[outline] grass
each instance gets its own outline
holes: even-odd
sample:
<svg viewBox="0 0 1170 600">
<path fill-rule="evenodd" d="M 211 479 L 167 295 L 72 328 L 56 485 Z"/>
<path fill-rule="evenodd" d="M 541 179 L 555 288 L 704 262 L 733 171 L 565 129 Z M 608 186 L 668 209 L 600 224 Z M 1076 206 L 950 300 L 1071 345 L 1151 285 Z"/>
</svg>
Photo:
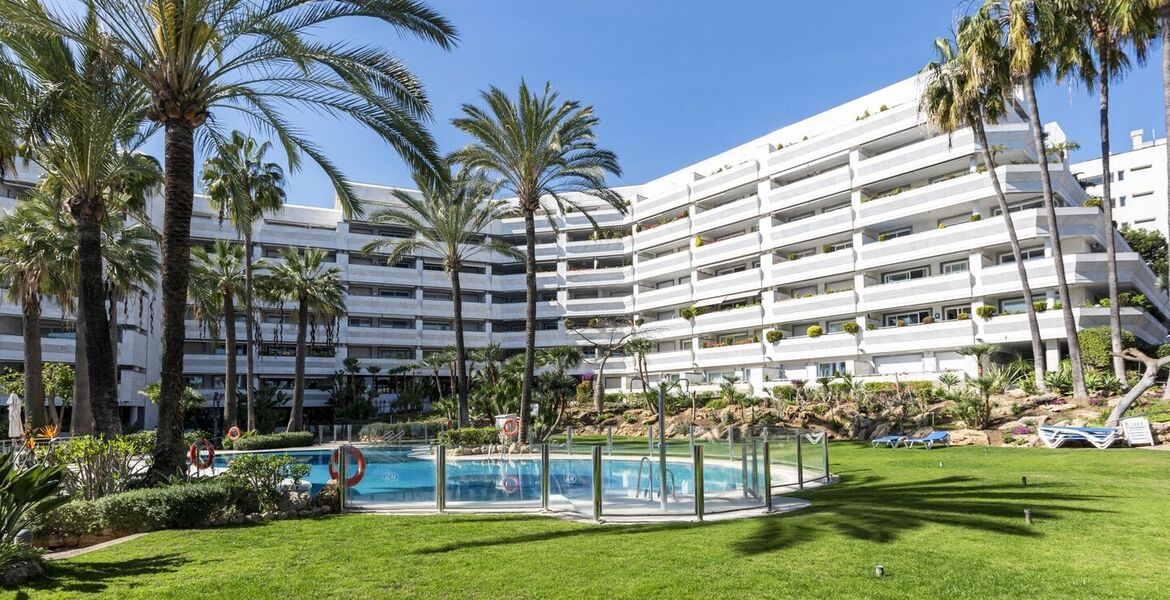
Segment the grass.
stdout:
<svg viewBox="0 0 1170 600">
<path fill-rule="evenodd" d="M 842 443 L 831 447 L 832 468 L 843 477 L 839 485 L 803 494 L 813 507 L 787 515 L 716 523 L 594 527 L 543 517 L 511 515 L 415 516 L 352 515 L 215 530 L 157 532 L 111 548 L 50 565 L 47 576 L 12 594 L 19 598 L 398 598 L 609 598 L 613 597 L 842 598 L 1143 598 L 1160 597 L 1170 585 L 1169 521 L 1163 517 L 1170 490 L 1170 453 L 1140 450 L 1022 449 L 970 447 L 933 450 L 874 449 Z M 1024 525 L 1023 509 L 1032 508 L 1036 523 Z M 886 578 L 873 575 L 875 564 L 885 565 Z"/>
</svg>

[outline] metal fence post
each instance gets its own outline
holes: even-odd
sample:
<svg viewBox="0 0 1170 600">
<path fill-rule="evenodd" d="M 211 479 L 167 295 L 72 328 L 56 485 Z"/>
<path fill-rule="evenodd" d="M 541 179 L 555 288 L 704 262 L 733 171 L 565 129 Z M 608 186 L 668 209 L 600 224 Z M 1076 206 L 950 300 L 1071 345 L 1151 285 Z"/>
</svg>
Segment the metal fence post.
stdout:
<svg viewBox="0 0 1170 600">
<path fill-rule="evenodd" d="M 734 428 L 729 425 L 727 434 L 728 436 L 728 460 L 734 460 L 733 441 L 733 436 Z"/>
<path fill-rule="evenodd" d="M 352 424 L 346 424 L 346 441 L 348 442 L 352 442 Z"/>
<path fill-rule="evenodd" d="M 692 453 L 693 453 L 695 446 L 695 440 L 694 438 L 695 428 L 693 424 L 688 426 L 689 443 Z"/>
<path fill-rule="evenodd" d="M 602 483 L 602 450 L 600 446 L 594 446 L 592 450 L 592 496 L 594 520 L 600 522 L 602 518 L 602 496 L 603 492 Z"/>
<path fill-rule="evenodd" d="M 823 465 L 824 471 L 824 478 L 826 482 L 830 481 L 829 457 L 828 450 L 828 445 L 829 439 L 826 432 L 822 438 Z"/>
<path fill-rule="evenodd" d="M 694 491 L 696 516 L 699 521 L 703 520 L 705 511 L 704 500 L 703 446 L 694 446 L 692 452 L 694 467 Z"/>
<path fill-rule="evenodd" d="M 348 462 L 349 450 L 348 446 L 342 446 L 337 450 L 338 454 L 338 472 L 337 485 L 339 500 L 339 512 L 345 513 L 348 497 L 348 487 L 346 483 L 348 476 Z"/>
<path fill-rule="evenodd" d="M 435 491 L 436 507 L 439 512 L 444 512 L 446 508 L 446 488 L 445 484 L 446 464 L 446 447 L 441 445 L 436 448 L 437 451 L 435 461 Z"/>
<path fill-rule="evenodd" d="M 647 456 L 653 456 L 653 425 L 647 425 Z"/>
<path fill-rule="evenodd" d="M 773 511 L 773 502 L 771 478 L 770 443 L 766 438 L 763 444 L 763 453 L 764 469 L 763 474 L 765 499 L 766 509 L 769 513 Z"/>
<path fill-rule="evenodd" d="M 566 429 L 566 450 L 571 457 L 572 449 L 572 438 L 573 430 L 571 426 L 567 426 Z"/>
<path fill-rule="evenodd" d="M 550 475 L 550 467 L 549 446 L 547 443 L 542 445 L 541 450 L 541 463 L 540 486 L 541 507 L 543 511 L 549 511 Z"/>
<path fill-rule="evenodd" d="M 752 445 L 751 468 L 751 483 L 754 490 L 758 491 L 760 482 L 759 479 L 759 440 L 753 440 Z"/>
<path fill-rule="evenodd" d="M 612 454 L 613 448 L 613 426 L 607 426 L 607 454 Z"/>
<path fill-rule="evenodd" d="M 798 489 L 803 489 L 804 485 L 802 448 L 802 441 L 803 433 L 799 430 L 797 430 L 796 437 L 796 455 L 797 477 Z"/>
<path fill-rule="evenodd" d="M 334 443 L 337 442 L 338 434 L 338 427 L 336 423 L 332 424 L 332 440 Z"/>
</svg>

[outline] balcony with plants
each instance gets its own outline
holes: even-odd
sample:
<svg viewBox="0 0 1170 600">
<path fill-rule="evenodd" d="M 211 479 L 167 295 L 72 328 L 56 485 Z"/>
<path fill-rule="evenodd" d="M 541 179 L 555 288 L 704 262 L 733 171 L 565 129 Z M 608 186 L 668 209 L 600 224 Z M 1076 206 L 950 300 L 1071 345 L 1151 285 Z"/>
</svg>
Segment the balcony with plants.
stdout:
<svg viewBox="0 0 1170 600">
<path fill-rule="evenodd" d="M 709 231 L 701 235 L 697 235 L 692 239 L 693 251 L 693 266 L 697 267 L 753 255 L 758 256 L 760 252 L 760 235 L 756 230 L 758 223 L 752 220 L 747 222 L 732 225 Z"/>
<path fill-rule="evenodd" d="M 748 159 L 735 163 L 727 163 L 714 168 L 706 173 L 695 173 L 695 180 L 691 185 L 691 198 L 696 199 L 704 198 L 737 187 L 756 182 L 758 175 L 758 163 L 753 159 Z"/>
<path fill-rule="evenodd" d="M 661 244 L 683 239 L 689 236 L 690 230 L 689 212 L 685 207 L 648 219 L 637 222 L 633 226 L 634 236 L 634 243 L 637 248 L 649 248 Z"/>
</svg>

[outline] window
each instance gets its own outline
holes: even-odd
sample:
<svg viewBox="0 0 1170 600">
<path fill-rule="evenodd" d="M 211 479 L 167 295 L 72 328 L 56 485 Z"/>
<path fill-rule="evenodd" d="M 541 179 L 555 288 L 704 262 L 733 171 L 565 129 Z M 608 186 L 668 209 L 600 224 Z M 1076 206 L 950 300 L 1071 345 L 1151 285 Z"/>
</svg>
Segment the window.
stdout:
<svg viewBox="0 0 1170 600">
<path fill-rule="evenodd" d="M 482 266 L 468 265 L 464 265 L 460 267 L 460 273 L 475 274 L 486 274 L 486 268 Z"/>
<path fill-rule="evenodd" d="M 1030 209 L 1041 208 L 1043 205 L 1043 199 L 1038 199 L 1019 203 L 1009 206 L 1009 212 L 1017 212 Z M 998 208 L 994 208 L 992 211 L 992 216 L 997 216 L 1002 215 L 1002 211 Z"/>
<path fill-rule="evenodd" d="M 373 228 L 367 225 L 363 225 L 351 224 L 349 228 L 349 232 L 353 234 L 368 235 L 373 235 L 374 231 Z"/>
<path fill-rule="evenodd" d="M 791 294 L 791 298 L 804 298 L 818 295 L 818 289 L 816 285 L 808 286 L 792 289 Z"/>
<path fill-rule="evenodd" d="M 397 319 L 383 318 L 379 320 L 379 328 L 404 329 L 414 329 L 414 319 Z"/>
<path fill-rule="evenodd" d="M 380 288 L 378 296 L 389 298 L 394 298 L 413 299 L 415 295 L 413 288 Z"/>
<path fill-rule="evenodd" d="M 854 279 L 846 279 L 833 282 L 828 282 L 824 284 L 825 293 L 832 293 L 846 291 L 850 291 L 854 289 Z"/>
<path fill-rule="evenodd" d="M 844 331 L 844 325 L 849 322 L 853 322 L 851 318 L 843 320 L 829 321 L 826 325 L 826 329 L 827 333 L 839 333 Z"/>
<path fill-rule="evenodd" d="M 846 374 L 846 367 L 845 362 L 841 361 L 836 362 L 822 363 L 818 363 L 817 368 L 817 374 L 818 378 L 823 377 L 829 377 L 834 378 Z"/>
<path fill-rule="evenodd" d="M 1044 258 L 1045 254 L 1045 249 L 1042 247 L 1034 247 L 1036 248 L 1021 249 L 1021 253 L 1022 259 L 1026 261 L 1035 259 Z M 1012 252 L 1005 253 L 1001 253 L 998 258 L 999 264 L 1007 264 L 1014 263 L 1014 256 Z"/>
<path fill-rule="evenodd" d="M 704 374 L 704 382 L 710 384 L 720 384 L 725 383 L 728 377 L 738 377 L 740 374 L 736 371 L 717 371 L 715 372 L 708 372 Z"/>
<path fill-rule="evenodd" d="M 451 301 L 453 297 L 452 293 L 448 291 L 443 290 L 423 289 L 423 300 L 447 301 Z"/>
<path fill-rule="evenodd" d="M 959 314 L 965 314 L 970 315 L 970 307 L 965 305 L 955 305 L 953 306 L 944 307 L 942 313 L 944 320 L 959 320 Z"/>
<path fill-rule="evenodd" d="M 399 347 L 379 347 L 377 350 L 377 358 L 381 359 L 400 360 L 411 360 L 415 358 L 415 353 L 413 348 Z"/>
<path fill-rule="evenodd" d="M 830 251 L 837 251 L 852 248 L 852 241 L 845 241 L 829 244 L 828 247 Z"/>
<path fill-rule="evenodd" d="M 442 264 L 428 261 L 423 261 L 423 269 L 426 271 L 443 271 L 444 269 Z"/>
<path fill-rule="evenodd" d="M 1004 315 L 1011 314 L 1020 314 L 1026 312 L 1027 308 L 1026 301 L 1022 298 L 1002 299 L 999 304 L 999 313 Z"/>
<path fill-rule="evenodd" d="M 911 235 L 912 233 L 912 227 L 909 226 L 890 230 L 879 233 L 879 239 L 888 240 Z"/>
<path fill-rule="evenodd" d="M 350 327 L 373 327 L 373 319 L 369 317 L 361 317 L 349 316 L 348 322 Z"/>
<path fill-rule="evenodd" d="M 897 327 L 898 321 L 902 321 L 908 325 L 920 324 L 923 319 L 931 314 L 928 310 L 910 312 L 885 315 L 883 320 L 886 327 Z"/>
<path fill-rule="evenodd" d="M 198 388 L 205 388 L 205 375 L 187 375 L 185 378 L 187 387 Z"/>
<path fill-rule="evenodd" d="M 739 266 L 728 267 L 716 270 L 715 275 L 716 277 L 735 273 L 742 272 L 747 270 L 747 266 L 743 265 L 737 265 Z"/>
<path fill-rule="evenodd" d="M 788 253 L 791 258 L 802 258 L 815 255 L 816 251 L 814 247 L 809 249 Z"/>
<path fill-rule="evenodd" d="M 919 267 L 917 268 L 882 274 L 882 283 L 892 283 L 929 277 L 929 267 Z"/>
<path fill-rule="evenodd" d="M 938 220 L 939 225 L 943 227 L 948 227 L 966 223 L 971 221 L 971 213 L 965 213 L 961 214 L 943 218 Z"/>
<path fill-rule="evenodd" d="M 372 296 L 374 292 L 373 288 L 368 286 L 361 286 L 351 285 L 349 288 L 348 293 L 353 296 Z"/>
<path fill-rule="evenodd" d="M 423 320 L 422 327 L 424 330 L 441 331 L 449 331 L 453 330 L 452 322 L 447 321 L 427 320 Z"/>
<path fill-rule="evenodd" d="M 537 330 L 542 331 L 554 331 L 559 329 L 559 325 L 557 320 L 539 320 L 536 322 Z"/>
<path fill-rule="evenodd" d="M 461 298 L 463 302 L 472 303 L 484 303 L 486 299 L 485 293 L 481 292 L 470 291 L 470 292 L 461 292 Z"/>
<path fill-rule="evenodd" d="M 693 339 L 685 339 L 680 342 L 680 349 L 684 350 L 688 350 L 693 349 Z"/>
<path fill-rule="evenodd" d="M 969 264 L 968 260 L 959 260 L 943 263 L 940 266 L 940 270 L 943 275 L 948 274 L 966 272 L 968 271 Z"/>
</svg>

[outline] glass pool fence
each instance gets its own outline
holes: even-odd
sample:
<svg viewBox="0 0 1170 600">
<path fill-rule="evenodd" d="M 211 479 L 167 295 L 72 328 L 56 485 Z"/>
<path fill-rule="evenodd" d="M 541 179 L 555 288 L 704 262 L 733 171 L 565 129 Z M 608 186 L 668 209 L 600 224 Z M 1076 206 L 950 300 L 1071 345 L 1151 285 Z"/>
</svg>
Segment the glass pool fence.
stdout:
<svg viewBox="0 0 1170 600">
<path fill-rule="evenodd" d="M 612 426 L 604 436 L 575 435 L 571 428 L 516 452 L 501 443 L 477 447 L 395 442 L 342 446 L 338 468 L 344 507 L 351 508 L 434 511 L 555 511 L 598 520 L 609 517 L 693 516 L 702 519 L 705 515 L 751 509 L 773 509 L 772 496 L 828 480 L 828 441 L 823 432 L 769 427 L 722 428 L 684 427 L 672 437 L 662 436 L 655 426 L 647 426 L 641 436 L 616 435 Z"/>
</svg>

